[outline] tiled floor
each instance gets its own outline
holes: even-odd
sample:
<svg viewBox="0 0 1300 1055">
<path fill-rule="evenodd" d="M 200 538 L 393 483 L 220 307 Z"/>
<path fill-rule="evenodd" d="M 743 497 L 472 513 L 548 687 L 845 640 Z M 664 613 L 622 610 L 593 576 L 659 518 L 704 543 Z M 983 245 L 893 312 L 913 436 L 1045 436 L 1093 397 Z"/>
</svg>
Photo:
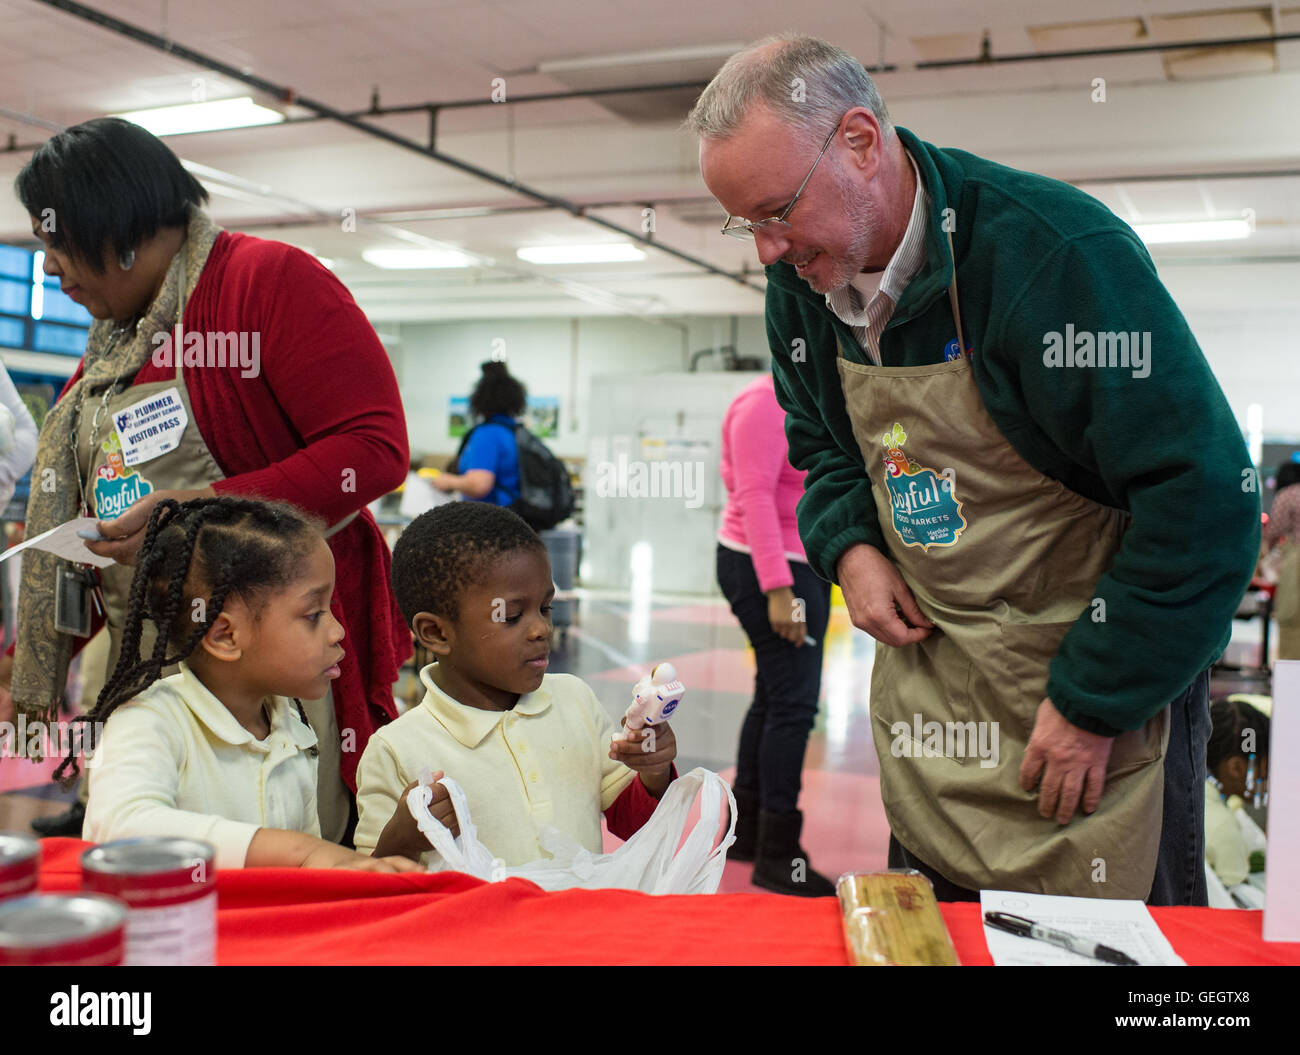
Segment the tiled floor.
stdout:
<svg viewBox="0 0 1300 1055">
<path fill-rule="evenodd" d="M 725 603 L 689 598 L 638 599 L 583 592 L 574 625 L 556 639 L 551 671 L 575 673 L 588 681 L 612 717 L 620 716 L 630 701 L 631 684 L 657 661 L 673 661 L 689 691 L 672 722 L 679 747 L 678 770 L 702 766 L 731 777 L 739 728 L 750 699 L 754 667 L 752 653 Z M 879 794 L 879 770 L 870 736 L 867 693 L 875 642 L 852 627 L 843 608 L 833 608 L 827 635 L 820 713 L 807 750 L 801 807 L 805 814 L 804 844 L 815 868 L 833 878 L 843 871 L 884 867 L 889 833 Z M 25 829 L 33 817 L 62 810 L 71 795 L 48 782 L 52 764 L 8 759 L 0 760 L 0 829 Z M 1237 623 L 1227 657 L 1250 665 L 1258 660 L 1259 624 Z M 755 892 L 749 881 L 750 865 L 729 861 L 721 890 Z M 1212 686 L 1213 695 L 1235 690 L 1268 691 L 1250 678 L 1219 675 Z"/>
</svg>

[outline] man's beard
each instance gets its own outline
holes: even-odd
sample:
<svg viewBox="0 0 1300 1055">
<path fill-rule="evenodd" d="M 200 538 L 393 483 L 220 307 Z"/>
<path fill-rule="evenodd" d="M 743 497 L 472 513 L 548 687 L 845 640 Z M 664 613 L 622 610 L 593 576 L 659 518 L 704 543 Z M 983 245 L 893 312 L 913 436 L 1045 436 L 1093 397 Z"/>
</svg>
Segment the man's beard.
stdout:
<svg viewBox="0 0 1300 1055">
<path fill-rule="evenodd" d="M 874 233 L 879 230 L 879 207 L 861 188 L 847 179 L 836 168 L 835 180 L 840 196 L 842 208 L 850 229 L 850 239 L 843 256 L 834 256 L 824 253 L 831 263 L 829 275 L 823 280 L 810 275 L 802 276 L 815 292 L 825 294 L 845 288 L 861 270 L 869 256 Z"/>
</svg>

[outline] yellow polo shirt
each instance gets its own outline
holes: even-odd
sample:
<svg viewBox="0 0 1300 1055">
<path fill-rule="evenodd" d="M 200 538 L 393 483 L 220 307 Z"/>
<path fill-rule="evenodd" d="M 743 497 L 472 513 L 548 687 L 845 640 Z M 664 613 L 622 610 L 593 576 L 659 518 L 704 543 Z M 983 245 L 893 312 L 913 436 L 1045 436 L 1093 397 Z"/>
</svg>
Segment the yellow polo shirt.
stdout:
<svg viewBox="0 0 1300 1055">
<path fill-rule="evenodd" d="M 316 793 L 317 761 L 308 751 L 318 743 L 314 732 L 301 721 L 292 699 L 272 697 L 270 735 L 257 741 L 183 662 L 179 673 L 160 680 L 110 715 L 95 756 L 88 765 L 89 797 L 82 838 L 95 842 L 150 836 L 184 837 L 206 841 L 216 847 L 216 868 L 243 868 L 249 844 L 259 828 L 286 829 L 320 836 Z"/>
<path fill-rule="evenodd" d="M 480 842 L 510 866 L 548 857 L 536 839 L 539 827 L 552 825 L 594 853 L 601 852 L 601 817 L 636 776 L 632 770 L 608 757 L 610 743 L 617 729 L 590 688 L 579 678 L 566 674 L 545 675 L 538 691 L 521 696 L 512 711 L 485 711 L 458 703 L 437 687 L 431 677 L 432 665 L 420 671 L 427 693 L 421 704 L 372 735 L 358 767 L 358 823 L 354 841 L 359 852 L 371 853 L 397 806 L 403 790 L 426 766 L 455 779 L 464 790 Z M 420 859 L 428 867 L 439 867 L 440 856 L 432 849 Z"/>
<path fill-rule="evenodd" d="M 1207 862 L 1227 888 L 1245 881 L 1249 875 L 1249 857 L 1244 836 L 1232 809 L 1224 800 L 1215 786 L 1207 780 L 1205 787 L 1205 856 Z"/>
</svg>

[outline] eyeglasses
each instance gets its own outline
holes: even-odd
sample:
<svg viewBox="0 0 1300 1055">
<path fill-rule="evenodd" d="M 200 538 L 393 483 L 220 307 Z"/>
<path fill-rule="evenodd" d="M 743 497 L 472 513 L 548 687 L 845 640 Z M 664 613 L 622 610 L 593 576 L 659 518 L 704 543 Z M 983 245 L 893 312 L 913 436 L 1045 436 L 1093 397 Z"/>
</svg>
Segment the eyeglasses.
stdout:
<svg viewBox="0 0 1300 1055">
<path fill-rule="evenodd" d="M 839 129 L 839 123 L 832 129 L 811 168 L 790 202 L 779 217 L 772 217 L 751 223 L 729 214 L 720 233 L 737 238 L 753 238 L 758 230 L 775 225 L 787 227 L 786 218 L 797 203 L 806 185 Z"/>
</svg>

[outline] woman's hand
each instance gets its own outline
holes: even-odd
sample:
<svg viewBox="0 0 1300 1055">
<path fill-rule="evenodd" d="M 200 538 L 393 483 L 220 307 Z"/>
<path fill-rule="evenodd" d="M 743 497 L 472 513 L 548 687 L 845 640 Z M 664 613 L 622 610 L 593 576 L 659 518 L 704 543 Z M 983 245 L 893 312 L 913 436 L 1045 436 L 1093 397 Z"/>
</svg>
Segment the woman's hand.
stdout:
<svg viewBox="0 0 1300 1055">
<path fill-rule="evenodd" d="M 462 475 L 443 472 L 434 478 L 433 485 L 439 490 L 445 492 L 457 491 L 472 499 L 484 499 L 491 493 L 496 483 L 496 475 L 489 470 L 473 469 Z"/>
<path fill-rule="evenodd" d="M 803 617 L 802 605 L 798 605 L 792 587 L 787 586 L 767 591 L 769 623 L 776 634 L 796 647 L 802 646 L 806 636 L 806 622 Z"/>
<path fill-rule="evenodd" d="M 217 493 L 209 486 L 201 489 L 189 490 L 169 490 L 155 491 L 141 498 L 116 519 L 99 522 L 99 530 L 106 540 L 101 542 L 86 542 L 87 548 L 97 555 L 110 558 L 121 564 L 133 566 L 149 519 L 156 505 L 164 499 L 172 499 L 179 502 L 215 497 Z"/>
</svg>

